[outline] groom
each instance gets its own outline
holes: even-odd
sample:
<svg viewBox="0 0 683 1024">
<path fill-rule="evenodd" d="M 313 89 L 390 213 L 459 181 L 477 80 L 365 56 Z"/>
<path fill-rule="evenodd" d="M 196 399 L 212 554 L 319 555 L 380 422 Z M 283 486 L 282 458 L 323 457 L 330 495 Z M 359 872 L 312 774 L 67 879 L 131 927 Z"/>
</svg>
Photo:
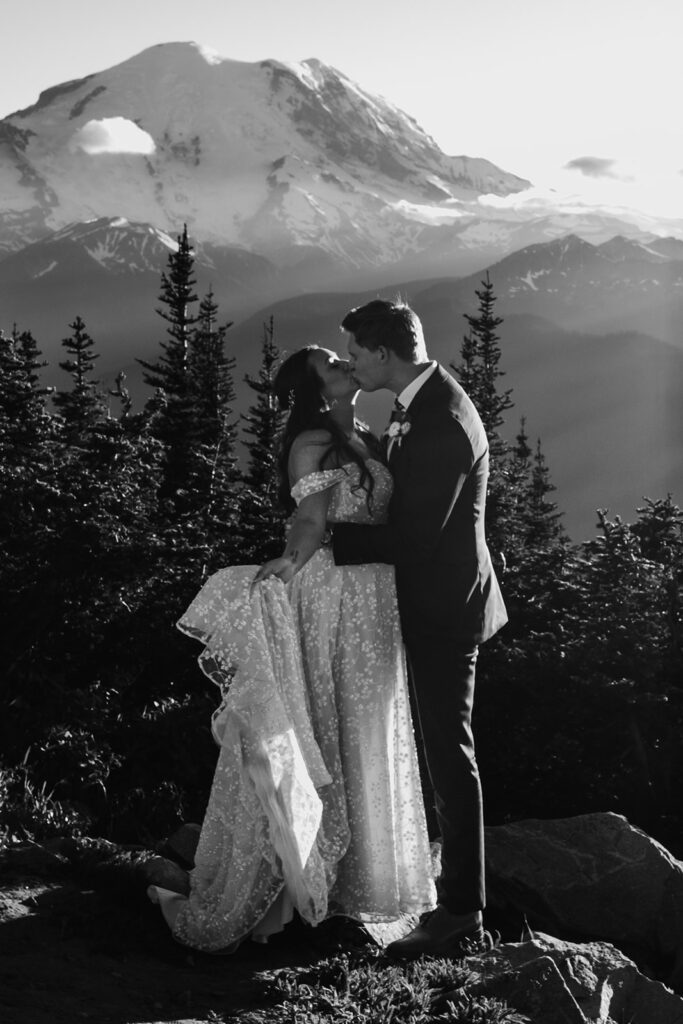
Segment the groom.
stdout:
<svg viewBox="0 0 683 1024">
<path fill-rule="evenodd" d="M 424 954 L 457 956 L 487 948 L 482 918 L 485 901 L 482 799 L 471 722 L 478 644 L 488 639 L 508 620 L 486 543 L 484 519 L 489 460 L 486 433 L 474 405 L 456 381 L 427 355 L 420 320 L 409 306 L 377 299 L 350 311 L 340 325 L 346 332 L 353 377 L 364 391 L 390 389 L 398 397 L 386 437 L 388 461 L 395 485 L 385 525 L 335 524 L 332 541 L 336 565 L 381 562 L 395 564 L 398 602 L 426 756 L 443 844 L 437 908 L 404 938 L 390 944 L 386 951 L 395 958 L 410 959 Z"/>
</svg>

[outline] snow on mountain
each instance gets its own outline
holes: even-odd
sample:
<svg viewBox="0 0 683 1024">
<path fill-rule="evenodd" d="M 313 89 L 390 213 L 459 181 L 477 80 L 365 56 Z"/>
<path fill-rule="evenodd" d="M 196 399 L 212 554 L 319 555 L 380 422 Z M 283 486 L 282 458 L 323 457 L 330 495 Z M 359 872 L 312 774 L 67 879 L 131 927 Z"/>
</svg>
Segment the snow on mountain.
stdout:
<svg viewBox="0 0 683 1024">
<path fill-rule="evenodd" d="M 528 289 L 538 292 L 540 287 L 535 280 L 543 278 L 543 291 L 562 295 L 565 306 L 571 306 L 580 296 L 580 305 L 604 304 L 606 295 L 625 294 L 640 296 L 644 293 L 663 292 L 683 294 L 683 261 L 663 255 L 643 242 L 617 236 L 599 245 L 594 245 L 575 235 L 570 235 L 565 238 L 523 249 L 504 259 L 490 268 L 490 273 L 497 280 L 500 293 L 511 296 Z"/>
<path fill-rule="evenodd" d="M 316 246 L 349 266 L 378 264 L 415 246 L 421 222 L 431 223 L 434 214 L 486 192 L 502 196 L 526 188 L 529 183 L 480 159 L 446 156 L 414 120 L 384 99 L 370 95 L 338 71 L 314 59 L 298 64 L 270 60 L 248 63 L 219 58 L 193 43 L 157 45 L 111 69 L 46 90 L 35 104 L 0 121 L 1 246 L 10 250 L 69 224 L 107 217 L 149 223 L 172 236 L 185 222 L 198 241 L 241 246 L 286 261 L 290 246 Z"/>
<path fill-rule="evenodd" d="M 543 317 L 566 329 L 606 332 L 639 330 L 683 348 L 680 325 L 683 320 L 683 261 L 676 246 L 659 246 L 656 240 L 615 237 L 597 246 L 574 234 L 561 238 L 527 246 L 493 263 L 488 270 L 497 298 L 497 310 L 502 316 L 529 314 Z M 471 311 L 483 272 L 477 272 L 454 281 L 439 282 L 424 292 L 432 301 L 438 298 Z"/>
<path fill-rule="evenodd" d="M 0 263 L 0 280 L 5 287 L 11 284 L 27 284 L 42 278 L 58 278 L 68 285 L 70 280 L 87 280 L 91 277 L 106 279 L 111 275 L 130 275 L 152 271 L 157 275 L 166 265 L 169 253 L 177 248 L 177 241 L 147 224 L 130 223 L 123 218 L 100 218 L 88 222 L 68 226 L 5 257 Z"/>
<path fill-rule="evenodd" d="M 102 218 L 87 223 L 65 228 L 53 235 L 51 239 L 52 244 L 58 244 L 67 239 L 80 244 L 94 261 L 106 268 L 118 273 L 133 273 L 148 270 L 157 271 L 166 264 L 169 253 L 178 250 L 177 240 L 147 224 L 132 224 L 123 217 L 110 219 Z"/>
<path fill-rule="evenodd" d="M 121 218 L 175 238 L 185 222 L 197 246 L 226 247 L 267 261 L 293 290 L 338 286 L 340 281 L 383 280 L 394 271 L 401 277 L 470 272 L 522 247 L 575 232 L 597 245 L 615 235 L 642 236 L 643 217 L 538 200 L 529 189 L 530 183 L 482 159 L 446 155 L 411 117 L 381 97 L 368 93 L 342 73 L 314 59 L 295 64 L 273 60 L 249 63 L 226 59 L 194 43 L 169 43 L 149 48 L 117 66 L 43 91 L 35 104 L 0 120 L 0 253 L 10 253 L 71 226 Z M 117 262 L 103 255 L 107 268 L 116 270 Z"/>
</svg>

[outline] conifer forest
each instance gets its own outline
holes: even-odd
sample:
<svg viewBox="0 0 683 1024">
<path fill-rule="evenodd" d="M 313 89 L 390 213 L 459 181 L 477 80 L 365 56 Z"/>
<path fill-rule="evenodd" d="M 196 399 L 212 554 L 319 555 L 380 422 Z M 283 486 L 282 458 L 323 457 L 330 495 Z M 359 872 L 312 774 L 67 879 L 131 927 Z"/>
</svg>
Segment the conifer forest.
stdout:
<svg viewBox="0 0 683 1024">
<path fill-rule="evenodd" d="M 156 360 L 141 362 L 149 396 L 142 409 L 134 408 L 122 373 L 108 390 L 97 379 L 97 341 L 76 314 L 63 341 L 63 385 L 53 390 L 42 385 L 40 340 L 22 323 L 0 335 L 0 583 L 3 629 L 0 759 L 0 844 L 61 834 L 102 836 L 125 842 L 155 843 L 183 821 L 201 821 L 217 756 L 209 725 L 220 694 L 197 666 L 199 646 L 175 629 L 175 623 L 209 574 L 228 564 L 258 564 L 280 552 L 285 520 L 276 503 L 275 460 L 281 419 L 270 386 L 279 358 L 276 321 L 262 325 L 260 372 L 247 380 L 252 402 L 246 416 L 233 413 L 239 368 L 229 354 L 230 330 L 211 294 L 196 294 L 191 245 L 185 230 L 162 276 L 158 307 L 161 340 Z M 647 497 L 630 522 L 597 509 L 595 538 L 577 546 L 567 538 L 541 441 L 527 435 L 524 415 L 505 383 L 505 323 L 496 313 L 494 283 L 486 277 L 477 293 L 478 310 L 462 324 L 462 347 L 453 353 L 452 371 L 474 400 L 489 435 L 492 464 L 486 530 L 511 622 L 480 652 L 474 722 L 488 825 L 529 817 L 550 818 L 596 811 L 617 811 L 683 857 L 683 749 L 683 513 L 667 494 Z M 511 414 L 519 425 L 513 440 L 506 436 Z"/>
</svg>

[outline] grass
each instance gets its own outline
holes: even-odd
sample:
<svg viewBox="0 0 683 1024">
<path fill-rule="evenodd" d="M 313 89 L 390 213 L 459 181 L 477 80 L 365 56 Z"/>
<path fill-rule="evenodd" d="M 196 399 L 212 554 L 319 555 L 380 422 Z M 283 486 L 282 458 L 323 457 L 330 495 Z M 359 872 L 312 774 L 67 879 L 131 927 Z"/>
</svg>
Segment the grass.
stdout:
<svg viewBox="0 0 683 1024">
<path fill-rule="evenodd" d="M 430 1024 L 435 1021 L 453 1024 L 529 1024 L 529 1019 L 498 999 L 469 995 L 466 990 L 469 973 L 463 963 L 444 960 L 424 960 L 400 966 L 389 961 L 379 950 L 366 949 L 338 955 L 303 969 L 284 969 L 263 978 L 266 988 L 264 999 L 268 1005 L 227 1019 L 245 1024 L 384 1024 Z"/>
<path fill-rule="evenodd" d="M 90 822 L 86 815 L 68 803 L 55 799 L 53 790 L 49 789 L 46 781 L 39 784 L 31 780 L 25 761 L 15 769 L 0 768 L 0 853 L 14 842 L 39 841 L 52 837 L 66 835 L 78 836 L 83 834 Z"/>
<path fill-rule="evenodd" d="M 377 947 L 366 945 L 317 960 L 314 949 L 301 947 L 297 958 L 297 932 L 283 938 L 278 965 L 278 949 L 255 951 L 268 955 L 270 969 L 264 970 L 263 958 L 216 963 L 215 958 L 194 957 L 174 944 L 160 917 L 147 903 L 139 869 L 146 851 L 95 840 L 75 840 L 56 876 L 73 884 L 61 901 L 58 893 L 51 896 L 63 938 L 72 942 L 71 958 L 78 967 L 83 952 L 115 958 L 118 970 L 132 970 L 141 965 L 149 972 L 149 955 L 159 962 L 162 990 L 166 987 L 165 960 L 169 961 L 168 973 L 177 978 L 182 974 L 185 987 L 222 988 L 227 976 L 231 993 L 212 992 L 213 1008 L 192 997 L 193 1019 L 210 1024 L 440 1024 L 530 1024 L 529 1018 L 499 999 L 467 992 L 470 975 L 465 961 L 426 959 L 401 966 L 391 961 Z M 11 779 L 23 833 L 50 832 L 58 825 L 59 810 L 49 793 L 37 791 L 22 780 Z M 31 828 L 34 815 L 43 816 L 42 829 Z M 78 893 L 72 887 L 79 882 L 88 889 Z M 59 966 L 67 975 L 73 964 Z M 143 985 L 132 975 L 133 987 Z M 306 966 L 279 966 L 284 962 L 292 963 Z M 130 966 L 120 968 L 121 959 Z"/>
</svg>

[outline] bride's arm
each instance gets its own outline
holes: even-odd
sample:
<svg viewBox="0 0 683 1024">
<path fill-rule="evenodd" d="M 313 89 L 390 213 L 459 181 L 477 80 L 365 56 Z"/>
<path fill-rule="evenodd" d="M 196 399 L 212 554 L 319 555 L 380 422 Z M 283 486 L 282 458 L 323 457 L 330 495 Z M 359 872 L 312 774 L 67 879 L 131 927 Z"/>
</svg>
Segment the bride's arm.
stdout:
<svg viewBox="0 0 683 1024">
<path fill-rule="evenodd" d="M 306 563 L 320 546 L 326 529 L 327 513 L 331 491 L 327 489 L 306 497 L 301 501 L 294 518 L 282 555 L 264 564 L 257 572 L 254 581 L 258 582 L 271 576 L 277 576 L 285 583 L 289 582 Z"/>
<path fill-rule="evenodd" d="M 303 497 L 296 511 L 282 555 L 265 563 L 257 572 L 254 583 L 275 575 L 287 584 L 296 575 L 320 546 L 327 527 L 327 516 L 330 499 L 330 488 Z M 319 470 L 321 455 L 329 443 L 329 435 L 324 432 L 309 432 L 310 436 L 298 439 L 293 446 L 289 461 L 290 479 L 295 482 L 308 474 Z"/>
</svg>

